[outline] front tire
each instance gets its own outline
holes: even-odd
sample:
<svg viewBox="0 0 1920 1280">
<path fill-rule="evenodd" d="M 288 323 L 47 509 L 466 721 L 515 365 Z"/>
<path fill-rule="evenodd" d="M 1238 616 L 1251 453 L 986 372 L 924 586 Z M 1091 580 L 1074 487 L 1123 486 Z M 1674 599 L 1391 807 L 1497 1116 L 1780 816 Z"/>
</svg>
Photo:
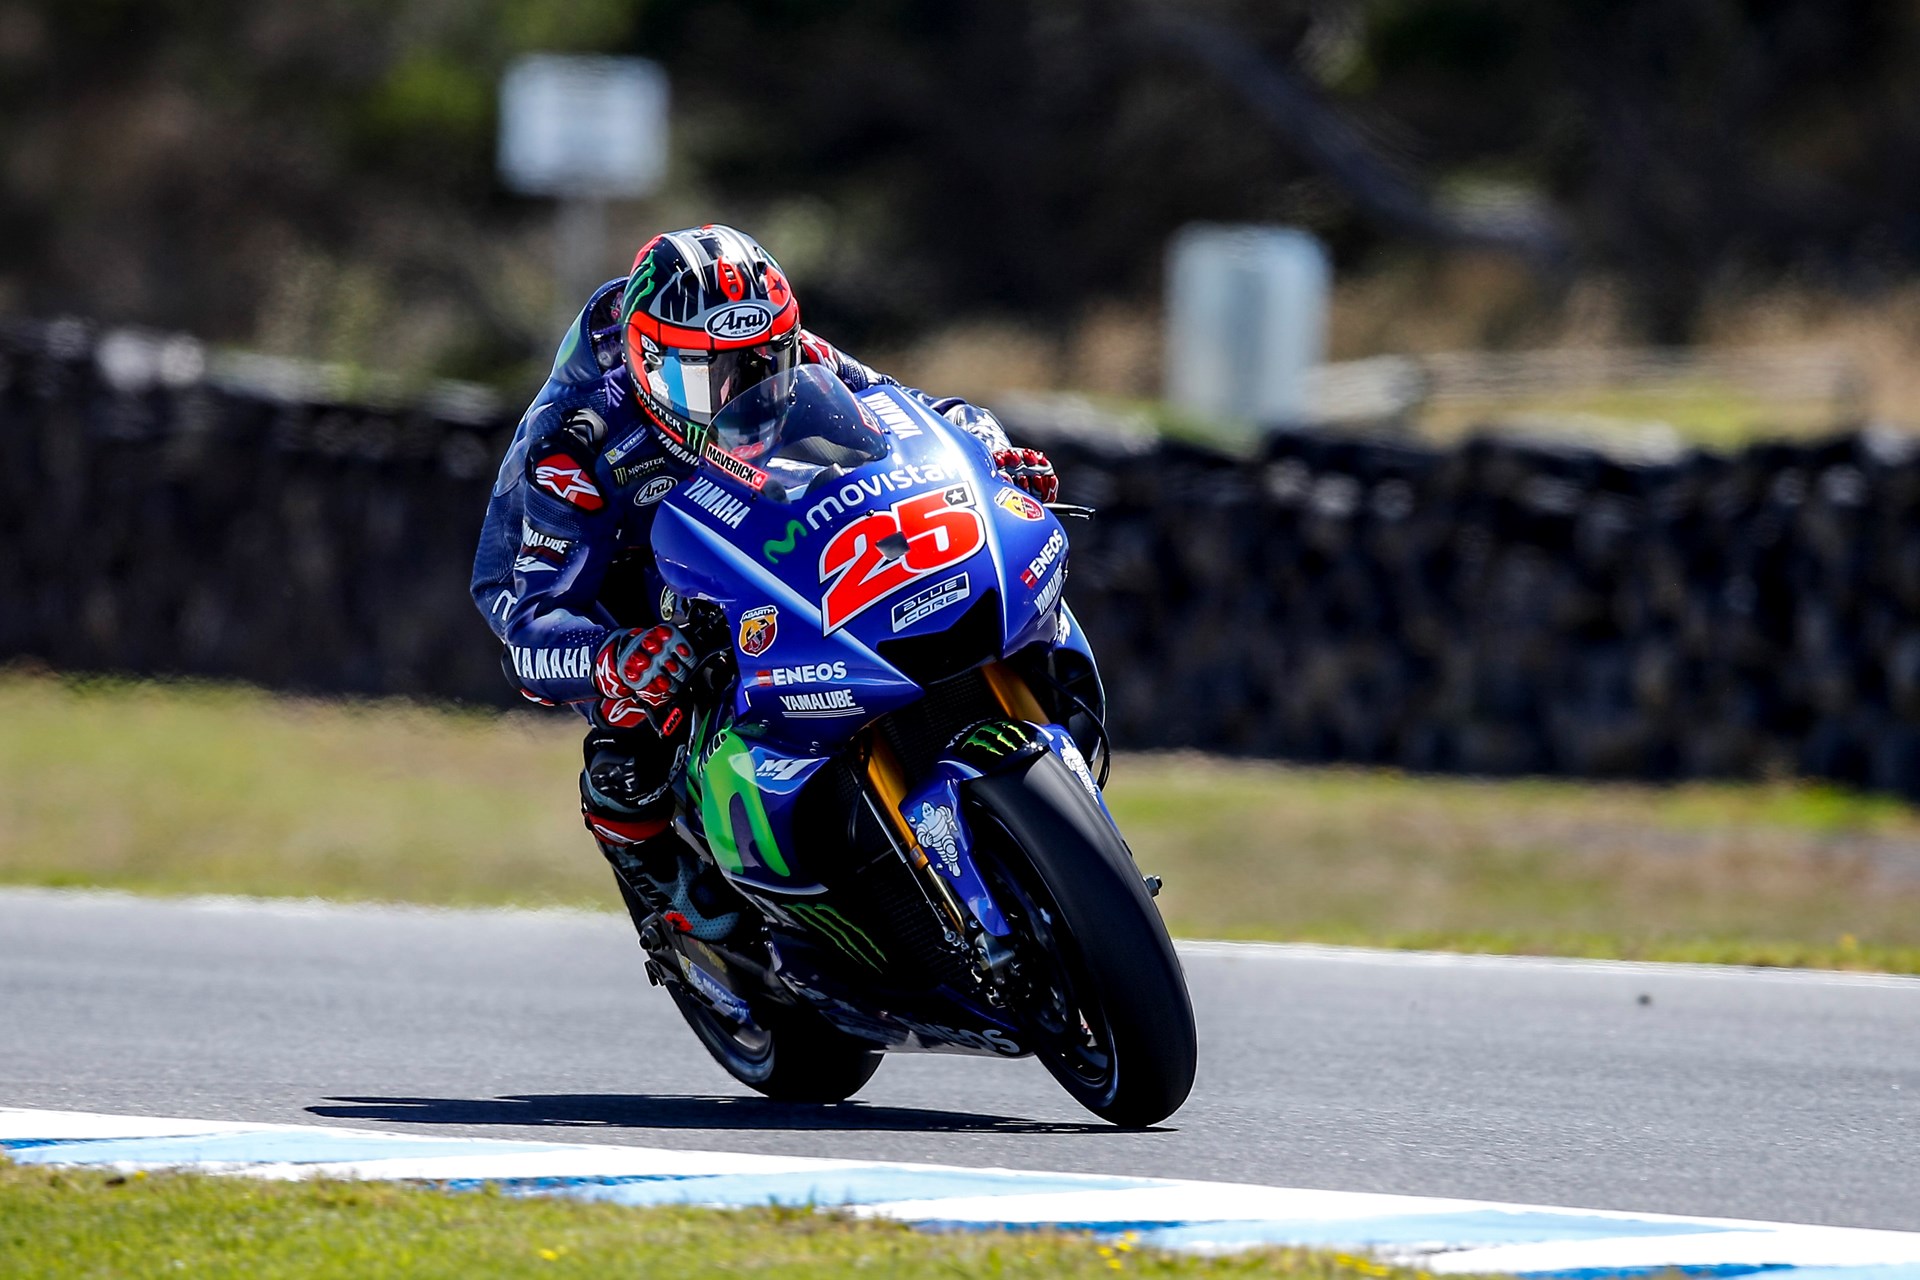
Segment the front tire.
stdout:
<svg viewBox="0 0 1920 1280">
<path fill-rule="evenodd" d="M 1022 1013 L 1036 1039 L 1036 1054 L 1068 1092 L 1087 1109 L 1118 1125 L 1144 1128 L 1177 1111 L 1190 1093 L 1197 1062 L 1197 1039 L 1191 1000 L 1171 940 L 1124 842 L 1079 780 L 1056 756 L 1046 752 L 1023 767 L 968 783 L 970 804 L 979 818 L 980 856 L 1028 954 L 1022 960 L 1028 996 Z"/>
</svg>

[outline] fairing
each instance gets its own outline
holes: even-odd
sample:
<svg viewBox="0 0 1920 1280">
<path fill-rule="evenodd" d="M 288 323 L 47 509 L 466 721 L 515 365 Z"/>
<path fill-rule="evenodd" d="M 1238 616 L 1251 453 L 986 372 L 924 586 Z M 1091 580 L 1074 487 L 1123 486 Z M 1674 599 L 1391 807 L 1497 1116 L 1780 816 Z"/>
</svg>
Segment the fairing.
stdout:
<svg viewBox="0 0 1920 1280">
<path fill-rule="evenodd" d="M 740 675 L 731 699 L 695 725 L 683 809 L 725 874 L 774 920 L 780 979 L 844 1028 L 895 1048 L 943 1048 L 1000 1054 L 1023 1052 L 1006 1017 L 967 993 L 899 985 L 879 944 L 832 904 L 825 886 L 841 848 L 795 847 L 795 813 L 806 785 L 864 726 L 922 697 L 926 691 L 882 653 L 896 640 L 939 635 L 986 598 L 997 624 L 977 662 L 999 659 L 1036 645 L 1086 648 L 1060 597 L 1067 560 L 1065 532 L 1049 511 L 994 475 L 984 447 L 911 396 L 890 386 L 856 393 L 802 369 L 763 393 L 781 401 L 777 423 L 745 428 L 721 414 L 703 446 L 704 466 L 663 500 L 651 537 L 666 586 L 685 598 L 710 600 L 725 611 Z M 984 933 L 1004 937 L 1009 927 L 974 862 L 962 791 L 980 771 L 955 746 L 926 776 L 911 779 L 899 809 L 914 839 Z M 1060 727 L 1032 726 L 1030 732 L 1096 789 L 1072 738 Z"/>
</svg>

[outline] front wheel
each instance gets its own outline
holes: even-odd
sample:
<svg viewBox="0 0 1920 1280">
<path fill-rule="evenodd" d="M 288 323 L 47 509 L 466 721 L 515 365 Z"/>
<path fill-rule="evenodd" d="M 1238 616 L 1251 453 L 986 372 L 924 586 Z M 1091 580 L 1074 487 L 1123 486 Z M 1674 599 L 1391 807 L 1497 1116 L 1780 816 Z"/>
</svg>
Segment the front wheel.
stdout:
<svg viewBox="0 0 1920 1280">
<path fill-rule="evenodd" d="M 1049 752 L 1020 769 L 975 779 L 968 787 L 980 843 L 978 857 L 1014 929 L 1016 960 L 1007 991 L 1042 1061 L 1063 1087 L 1087 1109 L 1121 1126 L 1153 1125 L 1181 1107 L 1191 1090 L 1197 1059 L 1195 1021 L 1183 974 L 1162 920 L 1125 845 L 1077 777 Z"/>
</svg>

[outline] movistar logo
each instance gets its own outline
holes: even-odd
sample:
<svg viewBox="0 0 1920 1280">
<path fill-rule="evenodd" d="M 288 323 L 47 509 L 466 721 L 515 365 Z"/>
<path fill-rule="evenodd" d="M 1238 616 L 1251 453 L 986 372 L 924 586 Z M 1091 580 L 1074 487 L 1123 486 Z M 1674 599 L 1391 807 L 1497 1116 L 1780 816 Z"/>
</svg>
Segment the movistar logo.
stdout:
<svg viewBox="0 0 1920 1280">
<path fill-rule="evenodd" d="M 792 553 L 797 545 L 797 540 L 806 533 L 805 525 L 800 520 L 789 520 L 782 539 L 770 539 L 763 544 L 762 555 L 769 564 L 777 564 L 780 556 Z"/>
</svg>

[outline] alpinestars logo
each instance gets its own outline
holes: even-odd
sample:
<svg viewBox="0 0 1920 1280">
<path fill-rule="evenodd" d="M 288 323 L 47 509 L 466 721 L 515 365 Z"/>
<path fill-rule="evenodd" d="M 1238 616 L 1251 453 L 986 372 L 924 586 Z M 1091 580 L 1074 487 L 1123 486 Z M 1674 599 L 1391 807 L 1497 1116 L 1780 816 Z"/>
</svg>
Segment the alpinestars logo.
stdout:
<svg viewBox="0 0 1920 1280">
<path fill-rule="evenodd" d="M 585 511 L 599 511 L 604 505 L 604 500 L 600 492 L 578 463 L 564 454 L 554 454 L 536 464 L 534 474 L 535 483 L 562 500 Z"/>
</svg>

